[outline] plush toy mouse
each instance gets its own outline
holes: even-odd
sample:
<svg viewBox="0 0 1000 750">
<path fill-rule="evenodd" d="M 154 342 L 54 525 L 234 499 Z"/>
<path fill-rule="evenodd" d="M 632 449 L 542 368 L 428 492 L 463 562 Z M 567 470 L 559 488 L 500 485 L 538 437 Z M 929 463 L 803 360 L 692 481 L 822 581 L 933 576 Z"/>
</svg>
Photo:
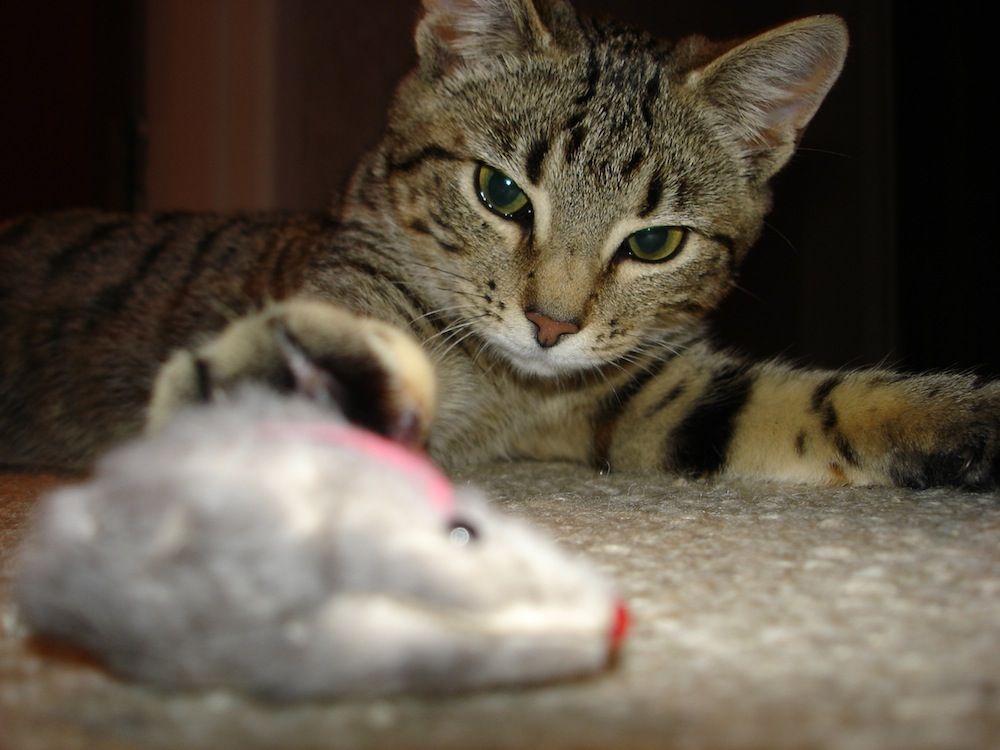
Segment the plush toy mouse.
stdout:
<svg viewBox="0 0 1000 750">
<path fill-rule="evenodd" d="M 86 484 L 59 490 L 44 500 L 20 556 L 14 595 L 26 622 L 40 635 L 65 640 L 99 656 L 115 673 L 167 687 L 230 687 L 278 700 L 532 683 L 582 675 L 604 669 L 623 636 L 628 615 L 608 587 L 584 562 L 564 552 L 524 522 L 500 515 L 473 490 L 459 489 L 416 451 L 355 427 L 311 401 L 247 387 L 215 403 L 188 409 L 161 431 L 109 453 Z"/>
</svg>

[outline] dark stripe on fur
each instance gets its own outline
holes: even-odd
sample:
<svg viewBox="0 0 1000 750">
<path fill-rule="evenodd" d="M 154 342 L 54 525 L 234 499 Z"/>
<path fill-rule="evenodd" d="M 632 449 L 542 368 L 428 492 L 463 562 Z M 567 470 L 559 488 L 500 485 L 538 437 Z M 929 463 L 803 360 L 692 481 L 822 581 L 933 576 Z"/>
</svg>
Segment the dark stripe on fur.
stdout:
<svg viewBox="0 0 1000 750">
<path fill-rule="evenodd" d="M 727 235 L 718 234 L 709 235 L 712 240 L 721 244 L 731 253 L 735 253 L 735 245 L 736 247 L 735 239 Z"/>
<path fill-rule="evenodd" d="M 647 409 L 644 417 L 648 418 L 652 417 L 673 403 L 684 394 L 687 388 L 687 383 L 682 381 L 665 393 L 657 402 Z"/>
<path fill-rule="evenodd" d="M 447 252 L 452 253 L 461 253 L 463 248 L 448 239 L 441 236 L 439 232 L 420 219 L 415 219 L 407 224 L 408 228 L 431 239 L 434 243 Z M 446 224 L 442 217 L 432 211 L 431 218 L 435 226 L 446 232 L 452 229 L 451 225 Z"/>
<path fill-rule="evenodd" d="M 660 69 L 657 68 L 652 77 L 646 84 L 644 95 L 641 104 L 641 110 L 642 116 L 647 128 L 652 128 L 653 124 L 653 114 L 652 112 L 653 104 L 659 96 L 661 76 Z"/>
<path fill-rule="evenodd" d="M 831 433 L 837 428 L 839 419 L 837 412 L 831 403 L 826 402 L 820 412 L 821 420 L 821 425 L 825 433 Z"/>
<path fill-rule="evenodd" d="M 360 271 L 365 275 L 371 278 L 382 278 L 389 282 L 410 307 L 409 315 L 414 320 L 426 321 L 436 331 L 440 331 L 445 325 L 435 316 L 430 314 L 420 298 L 411 290 L 405 281 L 394 277 L 382 270 L 375 267 L 363 260 L 346 255 L 338 255 L 328 267 L 336 265 L 347 265 Z"/>
<path fill-rule="evenodd" d="M 842 377 L 835 375 L 827 378 L 816 387 L 811 398 L 811 408 L 813 412 L 819 413 L 823 408 L 826 401 L 834 389 L 842 383 Z"/>
<path fill-rule="evenodd" d="M 443 239 L 432 231 L 428 231 L 426 234 L 433 240 L 436 245 L 446 252 L 454 254 L 459 254 L 463 252 L 463 248 L 457 245 L 451 243 Z"/>
<path fill-rule="evenodd" d="M 648 187 L 644 205 L 638 215 L 643 218 L 647 217 L 653 213 L 658 207 L 663 195 L 663 182 L 660 174 L 657 172 L 652 175 Z"/>
<path fill-rule="evenodd" d="M 586 117 L 586 113 L 582 111 L 577 111 L 567 120 L 564 126 L 564 130 L 572 131 L 579 127 Z"/>
<path fill-rule="evenodd" d="M 348 236 L 350 233 L 357 234 L 365 238 L 377 249 L 386 245 L 386 238 L 382 235 L 376 232 L 365 224 L 358 221 L 347 221 L 341 227 L 345 230 L 344 236 Z M 343 245 L 344 243 L 338 243 Z"/>
<path fill-rule="evenodd" d="M 194 251 L 190 256 L 185 274 L 177 288 L 177 298 L 185 295 L 188 289 L 205 267 L 205 260 L 215 247 L 220 237 L 231 228 L 242 223 L 242 219 L 232 219 L 210 230 L 201 237 L 196 244 Z"/>
<path fill-rule="evenodd" d="M 834 406 L 830 400 L 832 393 L 842 382 L 842 376 L 835 375 L 829 377 L 817 386 L 812 395 L 810 406 L 813 412 L 819 416 L 822 429 L 825 435 L 832 441 L 834 448 L 847 464 L 856 468 L 860 467 L 861 463 L 859 456 L 851 443 L 844 434 L 838 430 L 839 416 Z"/>
<path fill-rule="evenodd" d="M 644 152 L 640 149 L 636 149 L 629 161 L 624 166 L 622 172 L 622 178 L 626 180 L 630 179 L 635 172 L 640 168 L 645 161 L 645 157 Z"/>
<path fill-rule="evenodd" d="M 218 244 L 220 237 L 235 225 L 241 224 L 244 220 L 236 218 L 221 224 L 201 236 L 188 260 L 187 267 L 184 275 L 173 291 L 170 301 L 165 307 L 166 312 L 159 326 L 159 341 L 168 349 L 179 345 L 173 317 L 177 312 L 187 310 L 186 300 L 194 283 L 207 266 L 206 260 Z"/>
<path fill-rule="evenodd" d="M 801 431 L 796 435 L 795 446 L 796 454 L 800 457 L 804 457 L 806 451 L 807 439 L 807 435 L 805 431 Z"/>
<path fill-rule="evenodd" d="M 44 372 L 48 363 L 61 361 L 55 357 L 55 348 L 61 346 L 61 340 L 66 329 L 72 321 L 76 319 L 76 311 L 62 306 L 54 308 L 43 317 L 37 317 L 25 326 L 20 342 L 21 360 L 24 364 L 23 371 L 26 377 L 30 377 L 37 372 Z"/>
<path fill-rule="evenodd" d="M 611 445 L 617 423 L 626 410 L 630 402 L 645 386 L 653 378 L 660 374 L 677 355 L 670 354 L 663 358 L 650 363 L 635 373 L 624 384 L 613 389 L 601 402 L 595 412 L 594 421 L 594 441 L 592 452 L 594 465 L 602 469 L 608 466 Z"/>
<path fill-rule="evenodd" d="M 586 127 L 581 124 L 572 129 L 567 144 L 564 157 L 567 164 L 572 164 L 576 157 L 586 137 L 587 133 Z"/>
<path fill-rule="evenodd" d="M 439 211 L 430 210 L 430 214 L 433 224 L 430 228 L 433 236 L 437 244 L 445 250 L 452 253 L 462 253 L 465 247 L 454 240 L 458 233 L 455 226 L 448 216 Z M 442 233 L 433 231 L 435 227 L 449 236 L 442 237 Z"/>
<path fill-rule="evenodd" d="M 283 243 L 276 242 L 274 237 L 270 237 L 268 242 L 262 244 L 263 251 L 256 261 L 255 266 L 243 279 L 242 290 L 243 297 L 249 300 L 256 306 L 266 301 L 270 291 L 268 287 L 272 269 L 276 267 L 283 248 Z"/>
<path fill-rule="evenodd" d="M 737 418 L 749 400 L 754 380 L 743 367 L 729 364 L 719 369 L 712 377 L 705 391 L 694 408 L 671 436 L 671 453 L 666 462 L 666 468 L 680 469 L 695 476 L 704 476 L 716 473 L 725 465 Z"/>
<path fill-rule="evenodd" d="M 823 431 L 828 435 L 836 429 L 839 420 L 836 410 L 829 399 L 832 392 L 843 380 L 838 376 L 831 376 L 817 386 L 811 398 L 811 408 L 813 412 L 819 415 Z"/>
<path fill-rule="evenodd" d="M 429 145 L 414 153 L 394 161 L 390 161 L 387 165 L 389 172 L 407 172 L 419 167 L 425 162 L 431 160 L 454 161 L 461 161 L 462 157 L 438 145 Z"/>
<path fill-rule="evenodd" d="M 294 238 L 285 243 L 271 269 L 268 281 L 269 298 L 273 300 L 282 300 L 288 297 L 290 293 L 301 286 L 298 270 L 301 270 L 301 262 L 303 246 L 309 244 L 300 238 Z"/>
<path fill-rule="evenodd" d="M 597 59 L 595 49 L 591 47 L 588 54 L 586 88 L 584 93 L 575 99 L 575 104 L 582 107 L 589 103 L 596 93 L 598 83 L 600 76 L 600 66 Z"/>
<path fill-rule="evenodd" d="M 117 231 L 133 224 L 133 219 L 124 219 L 105 223 L 93 228 L 85 236 L 74 243 L 63 248 L 50 262 L 46 277 L 46 282 L 51 282 L 71 269 L 77 259 L 91 248 L 110 237 Z"/>
<path fill-rule="evenodd" d="M 691 197 L 692 189 L 687 179 L 681 176 L 673 187 L 673 192 L 671 200 L 672 207 L 678 210 L 684 210 L 689 206 Z"/>
<path fill-rule="evenodd" d="M 532 145 L 526 160 L 526 173 L 531 183 L 535 185 L 539 184 L 542 175 L 545 159 L 548 153 L 550 145 L 547 139 L 541 138 Z"/>
<path fill-rule="evenodd" d="M 173 240 L 173 233 L 164 237 L 157 243 L 146 249 L 133 272 L 115 284 L 102 290 L 88 306 L 88 315 L 83 328 L 85 334 L 91 334 L 101 322 L 115 319 L 123 310 L 132 296 L 150 272 L 157 261 Z"/>
<path fill-rule="evenodd" d="M 834 444 L 840 456 L 850 465 L 856 468 L 860 467 L 860 460 L 854 448 L 848 439 L 842 434 L 837 434 L 834 439 Z"/>
</svg>

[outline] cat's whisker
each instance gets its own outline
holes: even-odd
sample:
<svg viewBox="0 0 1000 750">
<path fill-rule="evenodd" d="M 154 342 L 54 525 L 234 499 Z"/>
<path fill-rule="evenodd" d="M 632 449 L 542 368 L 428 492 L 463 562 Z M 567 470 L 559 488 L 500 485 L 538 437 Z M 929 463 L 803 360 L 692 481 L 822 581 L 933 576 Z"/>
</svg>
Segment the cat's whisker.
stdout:
<svg viewBox="0 0 1000 750">
<path fill-rule="evenodd" d="M 786 234 L 781 231 L 778 227 L 768 220 L 764 220 L 764 226 L 778 235 L 791 250 L 797 254 L 799 254 L 799 250 Z"/>
<path fill-rule="evenodd" d="M 207 304 L 214 313 L 229 323 L 233 322 L 248 314 L 252 314 L 260 310 L 253 310 L 249 311 L 237 309 L 234 305 L 221 298 L 211 298 L 207 300 Z"/>
<path fill-rule="evenodd" d="M 755 293 L 739 284 L 734 281 L 731 282 L 731 287 L 736 290 L 748 296 L 757 301 L 761 301 L 761 297 Z"/>
<path fill-rule="evenodd" d="M 835 156 L 847 159 L 855 159 L 854 155 L 829 149 L 824 149 L 812 147 L 806 147 L 799 145 L 796 150 L 796 153 L 802 153 L 804 152 L 821 154 Z"/>
<path fill-rule="evenodd" d="M 480 364 L 479 359 L 488 349 L 490 342 L 483 340 L 481 340 L 472 361 L 475 366 L 484 374 L 488 374 L 492 369 L 495 364 L 495 359 L 493 364 L 487 370 Z"/>
<path fill-rule="evenodd" d="M 450 293 L 472 297 L 478 300 L 483 300 L 485 296 L 481 294 L 453 288 L 437 286 L 427 286 L 428 289 L 433 289 Z"/>
<path fill-rule="evenodd" d="M 464 335 L 454 340 L 450 346 L 443 352 L 439 355 L 443 360 L 456 346 L 460 345 L 469 338 L 475 334 L 475 330 L 473 329 L 467 331 Z"/>
<path fill-rule="evenodd" d="M 443 341 L 451 340 L 454 335 L 465 330 L 473 327 L 475 321 L 488 316 L 488 312 L 484 314 L 463 319 L 440 331 L 432 337 L 425 339 L 424 344 L 433 346 Z"/>
<path fill-rule="evenodd" d="M 489 375 L 501 361 L 501 357 L 494 354 L 494 350 L 497 348 L 489 341 L 484 341 L 481 351 L 485 351 L 491 360 L 489 366 L 483 371 L 484 375 Z"/>
<path fill-rule="evenodd" d="M 411 259 L 408 262 L 408 263 L 456 278 L 469 283 L 474 283 L 474 281 L 468 277 L 453 271 L 424 263 Z"/>
<path fill-rule="evenodd" d="M 454 337 L 472 326 L 472 323 L 459 323 L 441 331 L 429 338 L 424 340 L 424 345 L 429 347 L 436 352 L 438 345 L 446 344 L 454 339 Z"/>
<path fill-rule="evenodd" d="M 615 367 L 625 373 L 625 369 L 613 362 L 607 362 L 607 363 L 595 365 L 581 373 L 585 382 L 590 379 L 591 383 L 595 382 L 599 379 L 614 392 L 614 385 L 605 370 L 607 364 Z"/>
<path fill-rule="evenodd" d="M 440 331 L 432 337 L 428 339 L 428 341 L 438 337 L 469 326 L 475 321 L 489 316 L 488 311 L 477 315 L 462 317 L 456 320 L 448 326 Z"/>
<path fill-rule="evenodd" d="M 677 356 L 683 351 L 669 342 L 663 341 L 655 341 L 653 342 L 648 342 L 638 347 L 634 350 L 637 354 L 648 355 L 656 356 L 665 351 L 672 356 Z"/>
<path fill-rule="evenodd" d="M 435 309 L 424 313 L 411 319 L 410 323 L 426 319 L 445 312 L 452 312 L 458 310 L 476 310 L 474 306 L 467 304 L 462 305 L 448 306 Z"/>
</svg>

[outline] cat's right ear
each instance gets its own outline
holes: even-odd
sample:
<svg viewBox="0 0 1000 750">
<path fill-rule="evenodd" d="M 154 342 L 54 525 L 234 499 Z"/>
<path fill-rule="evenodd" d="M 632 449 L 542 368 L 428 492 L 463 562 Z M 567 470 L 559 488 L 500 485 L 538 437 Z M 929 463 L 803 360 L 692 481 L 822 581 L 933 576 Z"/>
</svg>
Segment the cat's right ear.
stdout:
<svg viewBox="0 0 1000 750">
<path fill-rule="evenodd" d="M 429 78 L 440 77 L 457 68 L 504 56 L 520 56 L 551 53 L 572 45 L 582 38 L 579 23 L 573 9 L 564 0 L 423 0 L 424 14 L 415 35 L 421 70 Z"/>
</svg>

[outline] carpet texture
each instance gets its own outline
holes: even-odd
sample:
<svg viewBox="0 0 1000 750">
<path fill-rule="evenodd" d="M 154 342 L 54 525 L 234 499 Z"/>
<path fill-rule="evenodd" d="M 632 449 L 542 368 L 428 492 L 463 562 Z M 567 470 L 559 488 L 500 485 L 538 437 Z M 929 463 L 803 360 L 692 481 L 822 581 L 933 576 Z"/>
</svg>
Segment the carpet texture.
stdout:
<svg viewBox="0 0 1000 750">
<path fill-rule="evenodd" d="M 261 705 L 224 692 L 166 695 L 117 681 L 91 664 L 42 650 L 25 637 L 8 601 L 12 554 L 42 480 L 0 476 L 0 746 L 3 750 L 135 748 L 574 748 L 819 748 L 920 750 L 1000 747 L 1000 498 L 994 495 L 871 489 L 812 489 L 746 482 L 705 483 L 629 474 L 602 475 L 560 464 L 511 464 L 486 467 L 474 476 L 502 508 L 533 519 L 568 548 L 586 554 L 617 583 L 635 622 L 616 669 L 593 680 L 535 688 L 430 698 L 415 697 L 286 706 Z"/>
</svg>

